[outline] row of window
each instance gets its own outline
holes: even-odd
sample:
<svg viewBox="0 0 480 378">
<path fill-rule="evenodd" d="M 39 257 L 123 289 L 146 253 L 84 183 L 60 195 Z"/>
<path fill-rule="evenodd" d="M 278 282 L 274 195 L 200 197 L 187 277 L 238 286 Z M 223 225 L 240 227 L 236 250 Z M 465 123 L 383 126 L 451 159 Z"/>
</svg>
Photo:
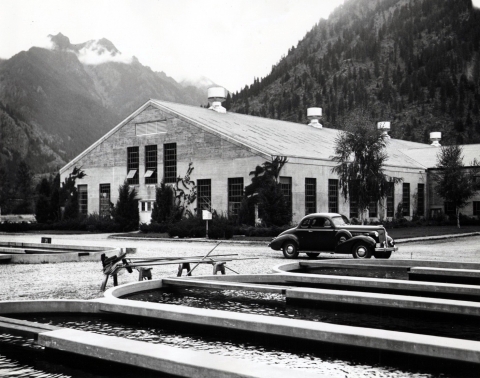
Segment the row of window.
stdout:
<svg viewBox="0 0 480 378">
<path fill-rule="evenodd" d="M 177 176 L 177 147 L 176 143 L 168 143 L 163 145 L 163 176 L 166 183 L 175 183 Z M 145 148 L 145 171 L 143 175 L 146 184 L 158 184 L 158 175 L 157 171 L 158 161 L 157 145 L 147 145 Z M 138 146 L 127 148 L 127 181 L 129 185 L 138 185 L 140 181 L 139 162 L 139 156 L 140 150 Z"/>
<path fill-rule="evenodd" d="M 242 177 L 228 179 L 228 211 L 229 215 L 237 215 L 243 198 L 244 190 L 244 181 Z M 212 198 L 211 179 L 199 179 L 197 182 L 197 206 L 199 210 L 212 210 Z M 317 212 L 317 187 L 316 178 L 305 178 L 305 214 L 308 214 Z M 339 184 L 337 179 L 328 179 L 328 212 L 339 213 Z M 99 214 L 102 216 L 110 213 L 110 184 L 100 184 L 99 189 Z M 292 208 L 292 177 L 280 177 L 280 186 L 288 205 Z M 88 198 L 87 185 L 78 185 L 79 203 L 79 213 L 86 215 L 88 212 Z M 403 183 L 402 203 L 403 215 L 410 216 L 410 183 Z M 425 194 L 425 188 L 424 184 L 418 184 L 417 197 L 417 215 L 424 216 Z M 387 197 L 387 217 L 394 217 L 394 192 L 392 184 Z M 358 217 L 358 208 L 356 202 L 350 200 L 350 218 Z M 377 204 L 372 202 L 369 207 L 369 217 L 378 217 Z M 474 215 L 480 215 L 480 202 L 475 201 L 473 204 L 474 210 Z M 151 205 L 146 205 L 146 202 L 142 202 L 142 211 L 151 211 Z M 452 210 L 446 203 L 445 208 L 445 214 Z"/>
</svg>

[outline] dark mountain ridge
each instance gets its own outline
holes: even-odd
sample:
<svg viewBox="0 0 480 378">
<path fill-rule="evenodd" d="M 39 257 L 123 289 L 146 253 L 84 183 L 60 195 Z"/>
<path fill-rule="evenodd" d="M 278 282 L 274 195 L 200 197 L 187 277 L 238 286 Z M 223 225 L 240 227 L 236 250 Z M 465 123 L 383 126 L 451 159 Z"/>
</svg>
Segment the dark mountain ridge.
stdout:
<svg viewBox="0 0 480 378">
<path fill-rule="evenodd" d="M 335 10 L 327 20 L 322 20 L 309 31 L 296 47 L 292 47 L 266 77 L 259 79 L 232 96 L 231 110 L 239 112 L 306 123 L 306 108 L 313 106 L 323 107 L 324 116 L 323 123 L 326 127 L 341 128 L 345 120 L 363 108 L 368 109 L 372 122 L 387 120 L 392 122 L 392 137 L 427 143 L 431 131 L 442 131 L 444 143 L 480 143 L 479 93 L 480 81 L 480 11 L 472 7 L 471 0 L 438 1 L 434 0 L 348 0 Z"/>
</svg>

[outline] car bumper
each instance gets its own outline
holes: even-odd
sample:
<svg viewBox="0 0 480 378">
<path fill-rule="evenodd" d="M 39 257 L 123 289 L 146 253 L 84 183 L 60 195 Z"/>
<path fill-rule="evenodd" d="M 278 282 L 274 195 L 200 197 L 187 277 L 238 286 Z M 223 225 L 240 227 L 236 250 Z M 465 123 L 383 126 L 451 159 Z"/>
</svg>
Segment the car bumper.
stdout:
<svg viewBox="0 0 480 378">
<path fill-rule="evenodd" d="M 394 252 L 398 251 L 398 247 L 376 247 L 375 250 L 375 252 Z"/>
</svg>

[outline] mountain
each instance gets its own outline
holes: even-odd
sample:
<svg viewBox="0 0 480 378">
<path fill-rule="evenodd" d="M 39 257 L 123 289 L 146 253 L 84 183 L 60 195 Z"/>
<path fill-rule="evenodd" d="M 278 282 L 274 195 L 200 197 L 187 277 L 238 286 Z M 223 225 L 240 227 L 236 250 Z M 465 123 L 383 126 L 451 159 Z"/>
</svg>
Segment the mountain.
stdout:
<svg viewBox="0 0 480 378">
<path fill-rule="evenodd" d="M 77 155 L 150 98 L 154 98 L 199 106 L 206 102 L 206 91 L 193 86 L 185 87 L 162 72 L 156 72 L 141 64 L 137 58 L 124 56 L 107 38 L 73 45 L 68 38 L 60 33 L 49 36 L 52 44 L 51 49 L 35 47 L 19 53 L 7 60 L 0 61 L 0 162 L 8 167 L 9 162 L 25 159 L 35 172 L 44 172 L 56 169 Z"/>
<path fill-rule="evenodd" d="M 480 143 L 480 10 L 473 8 L 470 0 L 346 0 L 344 4 L 335 10 L 328 19 L 319 21 L 272 69 L 269 75 L 254 82 L 232 96 L 231 111 L 301 122 L 306 122 L 306 108 L 313 106 L 322 107 L 324 116 L 322 123 L 327 127 L 340 128 L 362 108 L 369 111 L 372 121 L 392 121 L 392 137 L 413 141 L 427 142 L 431 131 L 442 131 L 443 144 Z"/>
</svg>

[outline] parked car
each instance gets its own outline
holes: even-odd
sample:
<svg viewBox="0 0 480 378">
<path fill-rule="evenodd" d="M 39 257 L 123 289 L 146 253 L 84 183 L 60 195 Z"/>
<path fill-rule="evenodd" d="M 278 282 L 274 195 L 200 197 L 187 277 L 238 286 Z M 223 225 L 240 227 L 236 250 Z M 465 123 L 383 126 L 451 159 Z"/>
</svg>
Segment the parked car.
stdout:
<svg viewBox="0 0 480 378">
<path fill-rule="evenodd" d="M 339 214 L 333 213 L 314 213 L 308 215 L 303 218 L 297 227 L 285 231 L 275 238 L 269 243 L 269 247 L 275 250 L 282 250 L 285 258 L 290 259 L 298 257 L 300 252 L 304 252 L 310 257 L 316 257 L 322 252 L 333 252 L 341 254 L 352 254 L 354 258 L 370 258 L 372 255 L 377 258 L 389 258 L 393 252 L 399 249 L 395 246 L 394 241 L 387 233 L 383 226 L 372 226 L 352 225 L 348 224 L 348 218 Z"/>
</svg>

